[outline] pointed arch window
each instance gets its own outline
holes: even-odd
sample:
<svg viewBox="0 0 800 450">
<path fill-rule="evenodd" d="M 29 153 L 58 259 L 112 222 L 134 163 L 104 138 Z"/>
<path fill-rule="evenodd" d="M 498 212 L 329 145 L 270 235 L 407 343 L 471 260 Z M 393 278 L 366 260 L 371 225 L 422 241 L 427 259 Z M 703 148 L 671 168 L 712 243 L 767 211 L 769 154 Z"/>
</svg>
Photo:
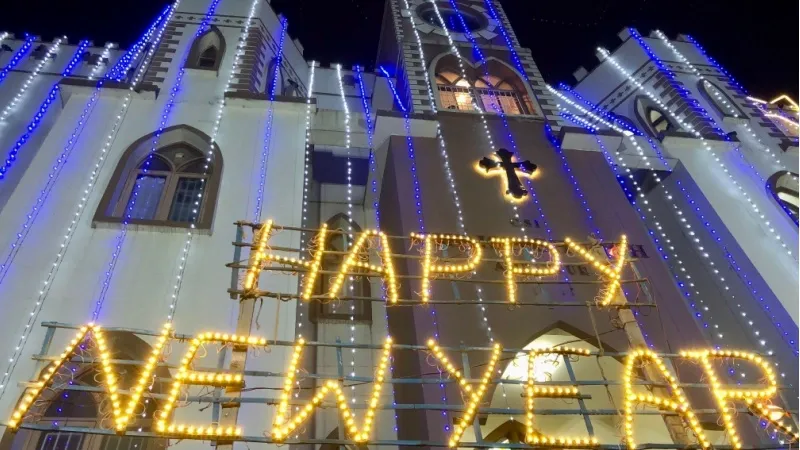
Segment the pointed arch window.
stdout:
<svg viewBox="0 0 800 450">
<path fill-rule="evenodd" d="M 208 137 L 194 128 L 186 126 L 170 127 L 162 133 L 160 141 L 170 143 L 154 151 L 150 151 L 152 135 L 142 137 L 126 150 L 108 186 L 95 215 L 95 223 L 104 222 L 136 224 L 188 228 L 210 229 L 221 178 L 222 157 L 215 144 L 212 159 L 198 148 L 208 147 Z"/>
<path fill-rule="evenodd" d="M 796 225 L 797 224 L 800 210 L 800 195 L 798 192 L 798 174 L 786 171 L 782 171 L 772 175 L 767 181 L 767 189 L 776 201 Z"/>
<path fill-rule="evenodd" d="M 459 67 L 451 55 L 445 55 L 437 64 L 435 75 L 436 84 L 439 95 L 439 102 L 442 109 L 465 111 L 475 111 L 475 104 L 486 113 L 511 115 L 532 114 L 533 107 L 527 94 L 525 86 L 514 71 L 502 64 L 492 60 L 487 62 L 487 67 L 466 68 L 466 77 L 457 74 Z"/>
<path fill-rule="evenodd" d="M 223 35 L 217 27 L 213 26 L 195 39 L 186 62 L 186 68 L 218 71 L 225 52 L 225 40 Z"/>
<path fill-rule="evenodd" d="M 706 79 L 701 79 L 698 84 L 698 87 L 701 93 L 706 99 L 717 111 L 722 117 L 733 117 L 737 118 L 742 117 L 747 117 L 728 94 L 718 86 Z"/>
<path fill-rule="evenodd" d="M 634 105 L 636 117 L 642 128 L 646 129 L 651 136 L 660 138 L 666 133 L 681 129 L 662 108 L 650 99 L 644 96 L 640 96 L 635 99 Z"/>
</svg>

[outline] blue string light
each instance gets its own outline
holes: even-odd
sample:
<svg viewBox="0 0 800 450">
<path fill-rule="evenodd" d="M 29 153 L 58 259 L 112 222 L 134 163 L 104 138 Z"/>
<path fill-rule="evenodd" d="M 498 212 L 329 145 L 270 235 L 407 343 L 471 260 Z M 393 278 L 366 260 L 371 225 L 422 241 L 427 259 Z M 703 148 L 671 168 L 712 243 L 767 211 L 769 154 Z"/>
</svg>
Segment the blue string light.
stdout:
<svg viewBox="0 0 800 450">
<path fill-rule="evenodd" d="M 125 211 L 122 223 L 122 228 L 117 238 L 112 251 L 111 260 L 107 266 L 99 295 L 95 303 L 95 308 L 92 314 L 92 320 L 97 320 L 104 304 L 116 266 L 123 249 L 128 230 L 128 226 L 132 220 L 131 216 L 139 193 L 140 182 L 138 179 L 132 191 L 131 199 Z M 184 67 L 192 45 L 187 45 L 178 73 L 172 88 L 170 89 L 168 98 L 160 116 L 160 122 L 151 142 L 151 147 L 145 160 L 142 170 L 144 174 L 148 173 L 149 167 L 157 150 L 162 135 L 166 127 L 175 103 L 176 95 L 180 92 L 185 71 Z M 214 0 L 208 9 L 194 36 L 198 37 L 204 33 L 220 1 Z"/>
<path fill-rule="evenodd" d="M 12 57 L 8 64 L 0 71 L 0 85 L 6 79 L 11 70 L 13 70 L 27 53 L 36 39 L 33 35 L 26 38 L 24 43 L 16 53 Z"/>
<path fill-rule="evenodd" d="M 150 38 L 166 16 L 169 15 L 174 7 L 174 5 L 168 5 L 160 15 L 156 19 L 137 42 L 127 51 L 107 73 L 105 78 L 117 81 L 122 81 L 142 50 L 149 41 Z"/>
<path fill-rule="evenodd" d="M 411 163 L 411 173 L 415 191 L 415 204 L 420 232 L 425 234 L 424 218 L 421 204 L 422 204 L 420 188 L 417 175 L 415 157 L 413 145 L 413 139 L 411 134 L 410 119 L 408 108 L 403 104 L 393 83 L 390 75 L 384 67 L 380 65 L 379 69 L 385 76 L 388 85 L 393 94 L 395 101 L 403 113 L 406 133 L 406 140 L 408 151 L 408 156 Z M 435 307 L 431 305 L 431 316 L 434 335 L 434 339 L 439 340 L 439 326 Z M 444 428 L 446 432 L 450 432 L 450 418 L 447 410 L 441 411 L 445 424 Z M 441 401 L 445 406 L 447 403 L 447 397 L 446 388 L 444 383 L 438 383 L 442 393 Z M 442 370 L 438 367 L 440 377 L 444 376 Z M 454 291 L 457 291 L 457 287 L 454 287 Z"/>
<path fill-rule="evenodd" d="M 0 180 L 4 179 L 7 172 L 14 164 L 20 151 L 30 139 L 34 131 L 37 129 L 52 103 L 56 100 L 60 89 L 57 82 L 48 93 L 45 99 L 26 127 L 24 132 L 17 140 L 7 155 L 5 160 L 0 167 Z M 69 76 L 74 68 L 80 60 L 81 55 L 84 49 L 88 46 L 89 42 L 85 40 L 80 43 L 75 54 L 69 62 L 62 74 L 63 77 Z"/>
<path fill-rule="evenodd" d="M 275 93 L 283 59 L 283 49 L 287 26 L 287 19 L 281 16 L 280 25 L 280 35 L 278 47 L 275 58 L 275 67 L 273 73 L 272 82 L 267 89 L 270 102 L 264 140 L 261 157 L 259 186 L 257 192 L 255 211 L 255 221 L 260 222 L 262 212 L 263 198 L 270 152 L 272 131 L 274 116 L 274 105 Z"/>
<path fill-rule="evenodd" d="M 726 255 L 726 259 L 747 285 L 752 294 L 763 304 L 765 303 L 763 296 L 759 295 L 752 282 L 746 280 L 747 276 L 741 269 L 722 241 L 720 236 L 703 214 L 694 199 L 692 199 L 688 192 L 680 181 L 676 181 L 678 186 L 687 201 L 709 233 L 719 246 L 721 251 Z M 687 296 L 691 308 L 695 311 L 694 316 L 701 320 L 704 328 L 709 328 L 708 322 L 704 319 L 696 301 Z M 795 342 L 789 337 L 789 333 L 782 328 L 774 315 L 768 312 L 767 314 L 771 316 L 773 323 L 777 324 L 779 333 L 783 333 L 784 339 L 791 345 Z M 674 203 L 672 208 L 676 209 L 677 219 L 685 223 L 686 219 Z M 698 238 L 694 237 L 696 243 L 700 252 L 706 255 L 705 250 Z M 660 152 L 655 152 L 663 164 L 668 168 L 668 163 Z M 661 186 L 668 201 L 672 199 L 671 195 L 667 192 L 665 186 Z M 686 285 L 677 278 L 677 274 L 674 270 L 673 273 L 678 281 L 679 286 L 683 289 Z M 719 274 L 719 270 L 716 269 L 713 262 L 709 260 L 712 270 L 715 274 Z M 657 145 L 647 136 L 650 146 L 655 150 Z M 577 118 L 578 121 L 584 122 L 587 120 L 582 118 Z M 746 318 L 746 313 L 742 311 L 741 316 Z M 702 297 L 698 295 L 699 301 L 703 303 Z M 690 235 L 694 236 L 695 232 L 689 231 Z M 720 277 L 720 281 L 724 283 L 724 278 Z M 741 309 L 741 304 L 736 305 Z M 718 325 L 713 325 L 716 330 Z M 708 310 L 707 306 L 702 308 Z M 688 284 L 693 287 L 693 283 Z M 759 332 L 754 332 L 758 336 Z M 727 292 L 727 286 L 724 286 Z M 683 291 L 685 295 L 688 292 Z M 732 296 L 731 300 L 735 299 Z M 720 339 L 723 336 L 719 335 Z"/>
</svg>

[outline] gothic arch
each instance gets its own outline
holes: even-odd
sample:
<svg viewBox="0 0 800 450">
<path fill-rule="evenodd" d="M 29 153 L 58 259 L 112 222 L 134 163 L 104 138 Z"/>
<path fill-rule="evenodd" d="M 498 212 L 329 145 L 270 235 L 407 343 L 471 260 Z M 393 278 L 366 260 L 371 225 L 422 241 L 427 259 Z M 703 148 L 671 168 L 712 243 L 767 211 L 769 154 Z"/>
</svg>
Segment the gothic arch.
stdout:
<svg viewBox="0 0 800 450">
<path fill-rule="evenodd" d="M 183 124 L 169 127 L 163 130 L 157 138 L 157 132 L 153 132 L 139 138 L 125 150 L 118 161 L 114 172 L 101 199 L 93 219 L 93 227 L 100 223 L 122 223 L 125 216 L 125 205 L 132 194 L 131 180 L 138 180 L 140 170 L 145 171 L 153 161 L 165 162 L 159 156 L 168 154 L 180 157 L 181 148 L 191 155 L 202 155 L 191 160 L 195 165 L 188 168 L 186 172 L 177 171 L 173 174 L 172 187 L 166 182 L 161 198 L 155 200 L 160 211 L 171 210 L 165 215 L 149 218 L 132 218 L 126 221 L 133 224 L 179 228 L 190 228 L 193 224 L 196 229 L 211 230 L 220 187 L 224 163 L 221 152 L 216 142 L 212 146 L 213 157 L 208 162 L 206 154 L 211 138 L 199 129 Z M 173 206 L 169 206 L 166 202 L 177 202 L 179 198 L 183 199 L 181 204 L 186 203 L 187 195 L 201 194 L 202 202 L 198 212 L 186 220 L 180 215 L 172 214 Z M 202 179 L 202 182 L 187 184 L 181 176 L 185 173 L 187 178 Z M 152 141 L 158 139 L 158 147 L 152 152 Z M 201 167 L 208 164 L 208 170 Z M 192 187 L 188 191 L 185 185 Z M 140 168 L 146 163 L 145 169 Z M 151 162 L 145 163 L 148 158 Z"/>
<path fill-rule="evenodd" d="M 650 135 L 662 140 L 665 133 L 680 130 L 680 127 L 665 110 L 649 98 L 643 95 L 640 95 L 634 98 L 634 110 L 636 118 L 639 123 L 641 128 L 647 130 Z"/>
<path fill-rule="evenodd" d="M 226 44 L 224 36 L 218 28 L 212 25 L 208 30 L 195 38 L 186 61 L 186 68 L 203 70 L 218 71 L 225 54 L 226 48 Z"/>
<path fill-rule="evenodd" d="M 732 117 L 747 118 L 748 116 L 744 113 L 727 93 L 717 85 L 705 78 L 698 81 L 698 89 L 703 97 L 711 104 L 722 117 Z"/>
<path fill-rule="evenodd" d="M 495 114 L 497 108 L 502 108 L 503 112 L 509 115 L 536 115 L 538 107 L 534 105 L 535 97 L 531 88 L 518 71 L 507 63 L 495 57 L 485 58 L 485 64 L 471 62 L 464 59 L 464 71 L 467 79 L 462 78 L 457 56 L 452 52 L 443 52 L 433 58 L 428 69 L 437 107 L 441 110 L 455 110 L 470 111 L 475 109 L 471 106 L 474 100 L 485 112 Z M 489 73 L 488 80 L 485 72 Z"/>
<path fill-rule="evenodd" d="M 325 444 L 321 444 L 318 450 L 368 450 L 368 446 L 361 444 L 354 444 L 352 443 L 348 445 Z M 337 440 L 342 439 L 339 435 L 339 427 L 336 427 L 327 435 L 325 439 L 332 440 Z"/>
</svg>

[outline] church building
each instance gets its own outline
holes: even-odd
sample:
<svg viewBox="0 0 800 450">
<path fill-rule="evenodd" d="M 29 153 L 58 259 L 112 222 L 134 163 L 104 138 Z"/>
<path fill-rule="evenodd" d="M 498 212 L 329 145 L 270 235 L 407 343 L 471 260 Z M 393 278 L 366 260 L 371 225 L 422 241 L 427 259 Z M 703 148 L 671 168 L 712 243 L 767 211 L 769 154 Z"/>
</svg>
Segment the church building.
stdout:
<svg viewBox="0 0 800 450">
<path fill-rule="evenodd" d="M 572 85 L 547 83 L 547 72 L 520 43 L 499 0 L 386 0 L 376 59 L 351 68 L 308 61 L 286 18 L 264 0 L 177 0 L 163 10 L 131 48 L 0 33 L 0 230 L 0 450 L 194 450 L 210 446 L 253 450 L 287 445 L 297 449 L 437 448 L 516 449 L 784 449 L 798 446 L 798 283 L 798 106 L 791 98 L 756 99 L 691 36 L 623 29 L 615 49 L 597 48 L 597 64 L 576 69 Z"/>
</svg>

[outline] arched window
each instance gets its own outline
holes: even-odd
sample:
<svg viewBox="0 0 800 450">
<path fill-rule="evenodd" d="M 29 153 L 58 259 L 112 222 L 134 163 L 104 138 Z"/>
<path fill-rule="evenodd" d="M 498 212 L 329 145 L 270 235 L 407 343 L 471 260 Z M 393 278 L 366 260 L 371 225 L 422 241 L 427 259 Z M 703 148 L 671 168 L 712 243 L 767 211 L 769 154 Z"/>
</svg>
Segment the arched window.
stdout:
<svg viewBox="0 0 800 450">
<path fill-rule="evenodd" d="M 786 171 L 782 171 L 774 174 L 767 180 L 767 189 L 777 202 L 796 224 L 798 223 L 798 214 L 800 206 L 800 201 L 798 191 L 798 174 Z"/>
<path fill-rule="evenodd" d="M 207 155 L 199 148 L 207 148 L 209 139 L 203 132 L 184 125 L 165 129 L 159 140 L 161 147 L 154 151 L 150 151 L 152 135 L 142 137 L 129 147 L 123 155 L 95 215 L 95 222 L 110 222 L 187 228 L 193 225 L 200 229 L 210 229 L 221 177 L 222 157 L 215 144 L 214 157 L 209 161 Z"/>
<path fill-rule="evenodd" d="M 326 321 L 350 321 L 351 315 L 354 322 L 372 323 L 371 301 L 364 299 L 351 299 L 355 297 L 371 298 L 371 286 L 369 277 L 354 276 L 346 283 L 339 295 L 340 299 L 329 301 L 325 297 L 340 267 L 344 260 L 345 254 L 362 229 L 346 215 L 339 213 L 327 221 L 329 231 L 325 246 L 326 253 L 322 260 L 322 272 L 329 272 L 320 275 L 317 282 L 316 294 L 320 296 L 320 300 L 315 300 L 311 311 L 310 320 L 314 323 Z M 352 239 L 347 233 L 352 227 Z M 362 269 L 351 269 L 357 274 Z"/>
<path fill-rule="evenodd" d="M 636 116 L 642 128 L 648 130 L 649 134 L 654 137 L 663 137 L 664 133 L 681 129 L 662 108 L 650 99 L 644 96 L 640 96 L 636 98 L 634 103 Z"/>
<path fill-rule="evenodd" d="M 699 80 L 698 87 L 701 93 L 715 108 L 720 115 L 724 117 L 747 117 L 736 104 L 727 93 L 707 79 Z"/>
<path fill-rule="evenodd" d="M 435 74 L 436 85 L 439 93 L 440 109 L 467 111 L 475 111 L 475 102 L 485 113 L 511 115 L 532 114 L 533 107 L 525 89 L 525 85 L 515 72 L 505 65 L 495 60 L 487 60 L 486 67 L 482 65 L 476 68 L 466 67 L 466 78 L 459 75 L 460 71 L 457 61 L 453 55 L 445 55 L 436 63 Z"/>
<path fill-rule="evenodd" d="M 186 62 L 186 67 L 192 69 L 211 70 L 218 71 L 225 52 L 225 38 L 217 27 L 213 26 L 195 39 Z"/>
</svg>

